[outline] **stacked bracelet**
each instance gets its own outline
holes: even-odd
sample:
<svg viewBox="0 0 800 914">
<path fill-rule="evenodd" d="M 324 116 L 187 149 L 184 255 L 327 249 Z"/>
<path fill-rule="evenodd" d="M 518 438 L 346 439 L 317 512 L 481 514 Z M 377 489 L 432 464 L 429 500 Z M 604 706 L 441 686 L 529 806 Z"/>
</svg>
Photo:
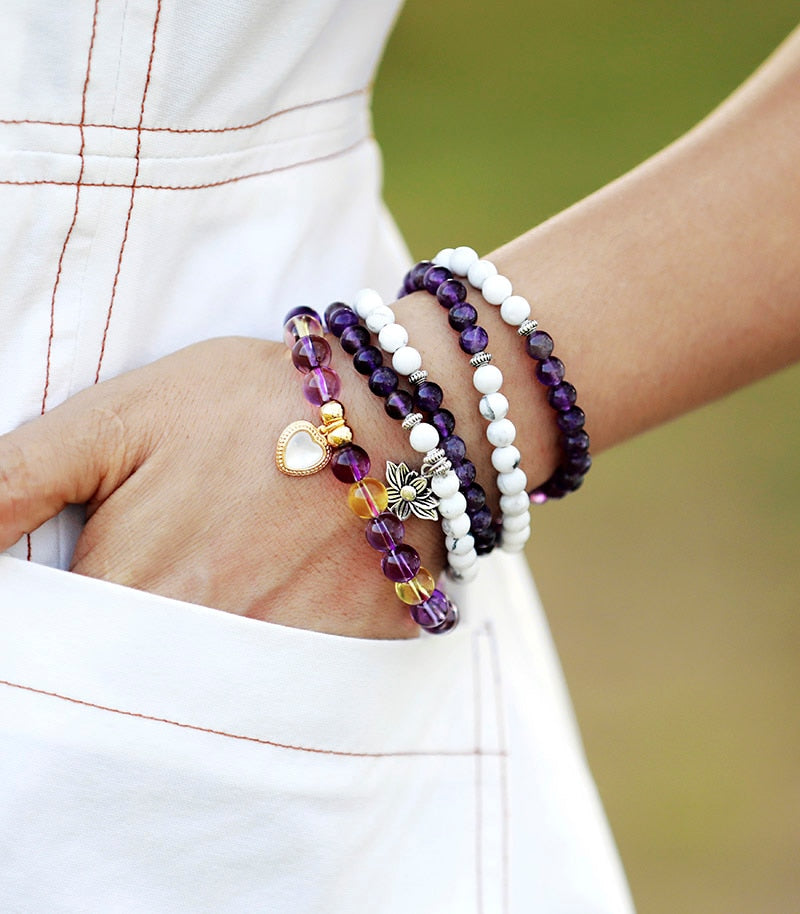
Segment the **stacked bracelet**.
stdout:
<svg viewBox="0 0 800 914">
<path fill-rule="evenodd" d="M 369 476 L 370 460 L 366 451 L 352 443 L 353 435 L 344 418 L 344 409 L 336 398 L 341 386 L 340 377 L 330 366 L 331 350 L 322 333 L 322 319 L 311 308 L 301 307 L 289 312 L 284 323 L 284 339 L 291 348 L 293 364 L 304 375 L 303 388 L 306 399 L 320 410 L 321 426 L 317 428 L 307 421 L 291 422 L 279 437 L 275 457 L 277 468 L 288 476 L 308 476 L 330 463 L 335 479 L 350 484 L 348 503 L 355 515 L 367 520 L 365 534 L 368 544 L 382 554 L 381 565 L 384 575 L 391 581 L 400 600 L 409 606 L 413 620 L 429 632 L 436 634 L 450 631 L 458 622 L 458 609 L 435 584 L 432 574 L 421 565 L 420 553 L 403 541 L 405 531 L 402 521 L 386 510 L 389 495 L 380 481 Z M 297 441 L 305 441 L 298 449 Z"/>
</svg>

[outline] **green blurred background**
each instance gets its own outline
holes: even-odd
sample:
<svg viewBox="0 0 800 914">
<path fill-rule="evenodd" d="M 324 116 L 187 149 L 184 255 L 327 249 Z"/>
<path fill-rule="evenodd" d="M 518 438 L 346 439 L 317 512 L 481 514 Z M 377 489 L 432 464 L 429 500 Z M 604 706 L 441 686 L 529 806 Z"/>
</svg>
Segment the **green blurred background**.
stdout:
<svg viewBox="0 0 800 914">
<path fill-rule="evenodd" d="M 537 511 L 530 555 L 569 681 L 590 760 L 619 845 L 640 914 L 800 912 L 800 562 L 800 479 L 798 474 L 800 367 L 787 371 L 601 456 L 581 493 Z M 409 0 L 390 43 L 375 91 L 375 130 L 385 149 L 387 198 L 416 256 L 431 256 L 440 246 L 466 243 L 487 252 L 625 171 L 684 132 L 732 91 L 800 20 L 797 3 L 707 0 L 570 0 L 497 3 Z"/>
</svg>

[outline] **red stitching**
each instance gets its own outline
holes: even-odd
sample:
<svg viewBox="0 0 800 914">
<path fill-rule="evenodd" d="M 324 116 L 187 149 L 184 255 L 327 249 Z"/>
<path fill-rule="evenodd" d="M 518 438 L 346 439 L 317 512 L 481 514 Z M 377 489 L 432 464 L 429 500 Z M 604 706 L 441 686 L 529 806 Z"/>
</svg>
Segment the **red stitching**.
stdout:
<svg viewBox="0 0 800 914">
<path fill-rule="evenodd" d="M 475 755 L 499 756 L 499 751 L 486 751 L 479 748 L 464 750 L 402 750 L 387 752 L 349 751 L 290 744 L 258 737 L 209 728 L 147 714 L 119 709 L 65 695 L 55 692 L 0 679 L 0 685 L 26 692 L 56 699 L 80 706 L 146 721 L 164 724 L 196 732 L 293 751 L 341 757 L 366 758 L 447 757 L 471 757 Z"/>
<path fill-rule="evenodd" d="M 82 126 L 90 128 L 140 132 L 145 133 L 202 134 L 217 134 L 252 129 L 279 117 L 298 111 L 328 104 L 369 93 L 372 87 L 372 82 L 367 86 L 334 96 L 303 103 L 273 112 L 255 121 L 245 124 L 213 128 L 148 127 L 144 126 L 86 123 Z M 0 119 L 0 125 L 36 125 L 62 127 L 76 127 L 80 125 L 67 122 L 26 119 Z"/>
<path fill-rule="evenodd" d="M 156 39 L 161 10 L 161 0 L 157 0 L 156 10 L 154 18 L 150 52 L 141 102 L 137 132 L 137 141 L 135 155 L 135 168 L 133 180 L 131 187 L 130 199 L 114 278 L 108 307 L 94 383 L 98 383 L 105 351 L 108 333 L 110 325 L 124 253 L 127 242 L 129 229 L 134 203 L 137 182 L 140 166 L 140 157 L 142 134 L 145 106 L 151 78 L 156 45 Z"/>
<path fill-rule="evenodd" d="M 503 822 L 502 845 L 503 899 L 503 913 L 510 911 L 510 860 L 509 851 L 510 809 L 508 779 L 508 759 L 509 755 L 505 717 L 504 692 L 499 652 L 494 627 L 491 621 L 487 619 L 485 627 L 490 646 L 491 666 L 495 689 L 496 714 L 498 731 L 499 755 L 502 759 L 500 775 Z"/>
</svg>

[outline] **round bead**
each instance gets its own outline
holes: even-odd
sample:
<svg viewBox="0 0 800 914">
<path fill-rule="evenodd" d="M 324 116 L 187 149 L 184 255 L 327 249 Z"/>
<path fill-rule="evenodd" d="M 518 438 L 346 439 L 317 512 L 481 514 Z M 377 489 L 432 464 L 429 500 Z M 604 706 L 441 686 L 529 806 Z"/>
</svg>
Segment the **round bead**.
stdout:
<svg viewBox="0 0 800 914">
<path fill-rule="evenodd" d="M 567 432 L 573 432 L 583 428 L 585 421 L 585 415 L 582 409 L 577 406 L 573 406 L 565 411 L 557 413 L 556 418 L 557 424 L 562 431 Z"/>
<path fill-rule="evenodd" d="M 480 393 L 485 394 L 496 393 L 502 385 L 503 381 L 503 375 L 499 368 L 492 364 L 480 365 L 474 372 L 473 377 L 473 385 Z"/>
<path fill-rule="evenodd" d="M 469 567 L 477 562 L 478 556 L 474 548 L 463 554 L 457 554 L 453 553 L 448 556 L 448 564 L 452 569 L 461 570 Z"/>
<path fill-rule="evenodd" d="M 367 288 L 359 291 L 356 295 L 354 302 L 354 309 L 359 316 L 364 319 L 376 308 L 384 305 L 383 298 L 374 290 Z"/>
<path fill-rule="evenodd" d="M 358 315 L 348 306 L 339 302 L 334 302 L 326 308 L 325 315 L 325 322 L 329 330 L 335 337 L 339 338 L 344 330 L 359 323 Z"/>
<path fill-rule="evenodd" d="M 302 337 L 296 341 L 292 349 L 292 360 L 295 367 L 304 374 L 314 368 L 321 367 L 329 364 L 331 357 L 331 350 L 330 345 L 324 337 L 313 335 Z"/>
<path fill-rule="evenodd" d="M 417 624 L 426 629 L 436 629 L 446 621 L 450 607 L 450 601 L 440 590 L 435 589 L 428 599 L 412 607 L 410 611 L 411 617 Z"/>
<path fill-rule="evenodd" d="M 509 446 L 497 447 L 493 450 L 491 457 L 491 461 L 495 470 L 500 473 L 509 473 L 519 465 L 521 458 L 520 451 L 513 445 L 507 445 Z"/>
<path fill-rule="evenodd" d="M 467 504 L 466 499 L 460 491 L 452 495 L 440 499 L 438 509 L 440 516 L 449 520 L 451 520 L 466 512 Z"/>
<path fill-rule="evenodd" d="M 493 520 L 491 512 L 488 506 L 485 506 L 474 512 L 469 517 L 470 525 L 470 529 L 473 534 L 482 534 L 492 526 Z"/>
<path fill-rule="evenodd" d="M 524 530 L 530 526 L 530 519 L 525 513 L 513 516 L 503 518 L 503 536 L 505 537 L 507 534 Z"/>
<path fill-rule="evenodd" d="M 283 335 L 284 341 L 289 348 L 293 347 L 296 341 L 303 336 L 316 335 L 322 335 L 323 331 L 321 319 L 312 309 L 301 306 L 302 309 L 293 309 L 302 313 L 289 313 L 293 316 L 288 317 L 284 324 L 284 331 Z"/>
<path fill-rule="evenodd" d="M 319 321 L 322 321 L 317 311 L 309 306 L 296 306 L 289 311 L 284 318 L 284 323 L 288 323 L 292 317 L 303 315 L 308 315 Z"/>
<path fill-rule="evenodd" d="M 330 463 L 334 476 L 340 481 L 347 483 L 357 482 L 368 476 L 371 464 L 368 454 L 363 449 L 356 445 L 350 444 L 337 449 L 333 454 Z"/>
<path fill-rule="evenodd" d="M 439 433 L 435 426 L 424 422 L 420 422 L 413 427 L 409 433 L 409 442 L 414 450 L 424 454 L 438 446 L 440 439 Z"/>
<path fill-rule="evenodd" d="M 439 251 L 433 259 L 433 263 L 450 269 L 450 259 L 454 250 L 453 248 L 446 248 Z"/>
<path fill-rule="evenodd" d="M 348 354 L 353 355 L 360 349 L 366 346 L 370 345 L 371 336 L 368 330 L 360 324 L 356 324 L 344 329 L 340 337 L 340 344 L 343 350 Z"/>
<path fill-rule="evenodd" d="M 496 530 L 492 527 L 477 536 L 476 541 L 475 549 L 478 556 L 490 553 L 496 546 L 498 537 Z"/>
<path fill-rule="evenodd" d="M 526 492 L 522 491 L 512 495 L 502 495 L 499 502 L 500 510 L 505 518 L 521 514 L 528 514 L 530 507 L 530 501 Z"/>
<path fill-rule="evenodd" d="M 488 343 L 488 333 L 483 327 L 476 325 L 464 329 L 460 334 L 459 339 L 460 348 L 466 353 L 472 355 L 485 350 Z"/>
<path fill-rule="evenodd" d="M 458 246 L 453 252 L 450 258 L 449 268 L 455 274 L 461 276 L 466 276 L 470 267 L 479 259 L 477 252 L 469 246 Z"/>
<path fill-rule="evenodd" d="M 471 525 L 470 517 L 465 513 L 451 519 L 447 518 L 442 519 L 441 527 L 446 536 L 450 536 L 457 538 L 464 536 L 470 533 Z"/>
<path fill-rule="evenodd" d="M 420 570 L 421 560 L 418 551 L 409 545 L 404 543 L 384 554 L 381 563 L 382 570 L 385 576 L 394 583 L 410 582 Z"/>
<path fill-rule="evenodd" d="M 425 288 L 424 283 L 424 276 L 427 271 L 433 264 L 429 261 L 421 261 L 414 266 L 409 272 L 408 277 L 412 290 L 422 290 Z"/>
<path fill-rule="evenodd" d="M 455 494 L 459 491 L 459 480 L 454 470 L 451 470 L 443 476 L 433 476 L 431 480 L 431 488 L 435 495 L 441 499 L 446 498 Z"/>
<path fill-rule="evenodd" d="M 447 280 L 452 278 L 452 274 L 450 270 L 444 267 L 433 265 L 424 274 L 423 286 L 430 294 L 435 295 L 440 285 Z"/>
<path fill-rule="evenodd" d="M 386 509 L 388 502 L 388 493 L 383 483 L 372 477 L 366 477 L 351 485 L 348 495 L 348 504 L 353 513 L 360 518 L 375 518 Z"/>
<path fill-rule="evenodd" d="M 486 502 L 486 493 L 482 486 L 473 481 L 461 489 L 467 501 L 467 513 L 472 514 L 484 506 Z"/>
<path fill-rule="evenodd" d="M 564 434 L 562 438 L 562 446 L 566 452 L 577 451 L 585 451 L 589 449 L 590 443 L 589 435 L 582 428 L 580 430 Z"/>
<path fill-rule="evenodd" d="M 501 419 L 505 417 L 509 408 L 509 403 L 505 395 L 495 391 L 495 393 L 484 395 L 479 402 L 479 410 L 481 415 L 488 421 L 493 421 Z"/>
<path fill-rule="evenodd" d="M 422 602 L 430 597 L 433 593 L 435 589 L 435 581 L 431 573 L 423 567 L 420 567 L 416 575 L 410 581 L 395 583 L 395 589 L 397 594 L 401 601 L 409 605 L 414 605 Z"/>
<path fill-rule="evenodd" d="M 516 436 L 516 429 L 512 421 L 507 418 L 503 418 L 489 423 L 486 429 L 486 436 L 490 443 L 496 448 L 504 448 L 512 444 Z"/>
<path fill-rule="evenodd" d="M 353 366 L 358 373 L 368 376 L 383 364 L 383 355 L 377 347 L 370 345 L 364 345 L 353 354 Z"/>
<path fill-rule="evenodd" d="M 488 278 L 497 274 L 497 269 L 491 261 L 483 260 L 477 260 L 468 268 L 467 277 L 471 285 L 478 289 L 482 289 L 484 283 Z"/>
<path fill-rule="evenodd" d="M 447 536 L 445 540 L 446 551 L 450 554 L 463 555 L 474 549 L 475 540 L 472 535 L 468 534 L 459 538 L 455 538 L 451 536 Z"/>
<path fill-rule="evenodd" d="M 591 467 L 592 463 L 592 456 L 587 452 L 582 451 L 565 454 L 565 458 L 564 467 L 571 472 L 576 472 L 586 474 Z"/>
<path fill-rule="evenodd" d="M 554 410 L 563 411 L 569 409 L 575 402 L 577 398 L 577 393 L 575 387 L 568 382 L 564 381 L 559 384 L 550 388 L 547 393 L 547 398 L 550 405 Z"/>
<path fill-rule="evenodd" d="M 499 305 L 512 294 L 512 283 L 504 276 L 497 274 L 486 279 L 482 286 L 482 293 L 485 300 L 490 304 L 495 305 Z"/>
<path fill-rule="evenodd" d="M 467 293 L 466 287 L 460 280 L 450 279 L 443 282 L 436 291 L 436 297 L 439 303 L 444 307 L 451 308 L 461 303 L 466 299 Z"/>
<path fill-rule="evenodd" d="M 459 583 L 468 583 L 476 579 L 479 569 L 478 562 L 466 569 L 460 570 L 446 569 L 449 578 Z M 443 626 L 430 631 L 431 634 L 437 634 L 448 631 L 448 628 Z"/>
<path fill-rule="evenodd" d="M 393 353 L 402 347 L 407 345 L 409 339 L 407 330 L 401 325 L 396 323 L 388 323 L 378 332 L 378 340 L 381 347 L 386 353 Z"/>
<path fill-rule="evenodd" d="M 443 389 L 437 384 L 429 381 L 425 381 L 418 386 L 413 394 L 415 407 L 421 411 L 432 413 L 440 407 L 443 400 Z"/>
<path fill-rule="evenodd" d="M 527 486 L 527 479 L 526 475 L 522 469 L 518 467 L 510 472 L 498 474 L 497 481 L 497 486 L 502 495 L 512 495 L 525 490 Z"/>
<path fill-rule="evenodd" d="M 392 418 L 396 420 L 401 420 L 412 413 L 414 409 L 413 399 L 411 394 L 404 390 L 396 390 L 387 396 L 384 405 L 385 412 Z"/>
<path fill-rule="evenodd" d="M 458 465 L 454 469 L 462 488 L 466 487 L 473 483 L 476 476 L 476 467 L 472 461 L 465 459 Z"/>
<path fill-rule="evenodd" d="M 382 366 L 375 369 L 369 377 L 368 386 L 372 393 L 383 398 L 388 396 L 398 388 L 399 380 L 397 373 L 393 369 L 386 366 Z"/>
<path fill-rule="evenodd" d="M 477 320 L 477 311 L 474 306 L 467 302 L 463 302 L 450 308 L 448 315 L 448 322 L 453 329 L 460 332 L 474 325 Z"/>
<path fill-rule="evenodd" d="M 311 369 L 303 378 L 303 393 L 308 402 L 315 406 L 320 406 L 324 403 L 337 397 L 341 388 L 341 382 L 338 374 L 332 369 L 325 367 Z"/>
<path fill-rule="evenodd" d="M 552 354 L 554 347 L 554 343 L 552 337 L 544 331 L 537 330 L 526 337 L 525 347 L 527 352 L 530 357 L 541 361 L 548 358 Z"/>
<path fill-rule="evenodd" d="M 444 408 L 440 408 L 435 410 L 431 413 L 430 420 L 439 433 L 440 438 L 445 438 L 452 434 L 456 424 L 454 414 L 450 411 Z"/>
<path fill-rule="evenodd" d="M 514 326 L 518 326 L 530 316 L 531 311 L 531 307 L 528 301 L 524 297 L 517 295 L 510 295 L 502 302 L 500 310 L 501 318 L 508 324 Z"/>
<path fill-rule="evenodd" d="M 552 356 L 536 364 L 535 373 L 538 381 L 544 385 L 550 387 L 558 385 L 563 379 L 565 371 L 565 367 L 562 361 L 556 357 Z"/>
<path fill-rule="evenodd" d="M 380 305 L 371 310 L 365 320 L 366 327 L 372 334 L 377 334 L 386 326 L 395 322 L 395 316 L 393 310 L 385 305 Z"/>
<path fill-rule="evenodd" d="M 418 350 L 411 346 L 405 345 L 396 350 L 392 356 L 392 365 L 397 372 L 402 375 L 407 376 L 421 367 L 422 359 Z"/>
<path fill-rule="evenodd" d="M 503 547 L 518 544 L 524 544 L 530 537 L 531 530 L 529 518 L 527 518 L 528 523 L 517 530 L 506 530 L 503 526 L 502 543 Z"/>
<path fill-rule="evenodd" d="M 441 441 L 440 445 L 446 456 L 454 467 L 462 462 L 466 455 L 466 444 L 460 436 L 456 435 L 452 435 Z"/>
<path fill-rule="evenodd" d="M 391 512 L 383 512 L 376 517 L 372 517 L 368 520 L 365 530 L 365 536 L 368 543 L 372 548 L 378 551 L 387 552 L 394 549 L 402 543 L 405 533 L 404 523 Z"/>
</svg>

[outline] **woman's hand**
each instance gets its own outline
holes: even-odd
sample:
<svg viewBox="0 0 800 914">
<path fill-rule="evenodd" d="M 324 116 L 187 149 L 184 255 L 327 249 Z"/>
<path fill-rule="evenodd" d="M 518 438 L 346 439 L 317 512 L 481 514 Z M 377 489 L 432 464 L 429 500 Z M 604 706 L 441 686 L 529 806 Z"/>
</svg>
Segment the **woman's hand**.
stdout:
<svg viewBox="0 0 800 914">
<path fill-rule="evenodd" d="M 347 486 L 336 481 L 328 470 L 306 478 L 287 478 L 278 472 L 272 455 L 280 432 L 293 418 L 317 419 L 304 398 L 284 345 L 240 338 L 227 338 L 198 343 L 150 365 L 84 391 L 57 408 L 0 439 L 0 552 L 70 503 L 87 503 L 88 520 L 73 556 L 73 572 L 260 619 L 327 632 L 366 637 L 410 637 L 416 630 L 380 569 L 379 557 L 364 541 L 364 524 L 347 508 Z M 381 476 L 382 463 L 404 443 L 384 416 L 377 424 L 363 413 L 376 409 L 360 383 L 348 383 L 353 370 L 343 364 L 344 401 L 358 441 L 371 453 L 375 475 Z M 424 563 L 435 573 L 442 568 L 437 525 L 430 523 L 413 528 L 408 538 L 422 553 Z M 366 440 L 357 429 L 385 431 L 384 440 Z"/>
</svg>

